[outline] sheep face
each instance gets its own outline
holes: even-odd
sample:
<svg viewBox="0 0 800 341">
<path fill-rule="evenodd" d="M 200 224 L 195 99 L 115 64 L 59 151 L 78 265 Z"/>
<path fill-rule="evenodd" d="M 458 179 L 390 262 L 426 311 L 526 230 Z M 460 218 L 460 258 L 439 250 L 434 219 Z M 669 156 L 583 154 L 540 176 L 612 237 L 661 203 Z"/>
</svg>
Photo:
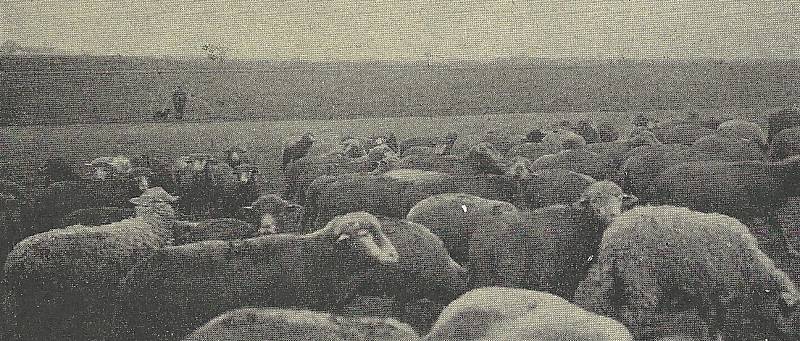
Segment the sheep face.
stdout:
<svg viewBox="0 0 800 341">
<path fill-rule="evenodd" d="M 278 233 L 278 229 L 274 217 L 270 214 L 266 214 L 262 216 L 259 229 L 257 231 L 257 235 L 263 235 L 274 234 Z"/>
<path fill-rule="evenodd" d="M 111 177 L 112 171 L 109 167 L 103 166 L 96 166 L 93 172 L 92 178 L 96 180 L 103 180 L 107 179 Z"/>
<path fill-rule="evenodd" d="M 590 185 L 581 196 L 579 203 L 585 208 L 591 211 L 593 215 L 604 222 L 609 223 L 626 209 L 630 209 L 639 200 L 635 196 L 624 194 L 621 188 L 613 182 L 607 181 L 600 181 Z"/>
<path fill-rule="evenodd" d="M 392 243 L 383 232 L 380 224 L 376 217 L 366 212 L 355 212 L 336 217 L 327 225 L 332 231 L 337 244 L 341 245 L 346 244 L 352 249 L 356 250 L 364 256 L 363 258 L 375 263 L 383 265 L 394 264 L 398 263 L 399 259 L 399 255 Z"/>
</svg>

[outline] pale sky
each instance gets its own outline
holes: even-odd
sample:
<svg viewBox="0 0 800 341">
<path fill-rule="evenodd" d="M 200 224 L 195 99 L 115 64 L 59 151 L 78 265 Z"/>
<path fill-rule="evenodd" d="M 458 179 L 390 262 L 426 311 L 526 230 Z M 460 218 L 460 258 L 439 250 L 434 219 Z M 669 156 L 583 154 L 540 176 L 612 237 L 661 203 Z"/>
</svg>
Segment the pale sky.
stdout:
<svg viewBox="0 0 800 341">
<path fill-rule="evenodd" d="M 92 0 L 56 1 L 0 1 L 0 42 L 12 38 L 26 45 L 50 46 L 64 50 L 97 54 L 150 55 L 198 55 L 202 44 L 210 43 L 228 46 L 230 57 L 266 59 L 359 60 L 421 60 L 429 53 L 432 58 L 489 59 L 516 56 L 551 58 L 723 58 L 800 58 L 800 0 L 766 1 L 665 0 L 661 1 L 557 1 L 509 0 L 466 1 L 424 0 L 323 1 L 317 0 L 206 1 Z"/>
</svg>

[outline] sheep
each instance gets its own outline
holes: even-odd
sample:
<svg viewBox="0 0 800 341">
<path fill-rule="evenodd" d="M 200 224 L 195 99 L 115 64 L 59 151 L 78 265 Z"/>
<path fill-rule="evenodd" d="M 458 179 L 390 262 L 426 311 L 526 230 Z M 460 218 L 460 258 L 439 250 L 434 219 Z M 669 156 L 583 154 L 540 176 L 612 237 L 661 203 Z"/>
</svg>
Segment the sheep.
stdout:
<svg viewBox="0 0 800 341">
<path fill-rule="evenodd" d="M 458 134 L 454 132 L 449 132 L 446 136 L 442 137 L 434 137 L 430 138 L 416 137 L 409 138 L 404 140 L 399 143 L 399 152 L 403 155 L 407 149 L 416 146 L 424 146 L 434 148 L 441 145 L 451 146 L 445 149 L 450 149 L 458 138 Z"/>
<path fill-rule="evenodd" d="M 579 147 L 587 145 L 585 138 L 570 130 L 564 129 L 560 129 L 548 132 L 542 141 L 542 143 L 551 145 L 551 150 L 558 151 L 569 149 L 575 149 Z"/>
<path fill-rule="evenodd" d="M 225 162 L 231 167 L 235 169 L 239 166 L 245 164 L 249 164 L 250 162 L 246 149 L 238 145 L 232 145 L 224 150 L 223 162 Z"/>
<path fill-rule="evenodd" d="M 169 245 L 180 245 L 207 240 L 236 240 L 278 233 L 273 223 L 267 221 L 264 226 L 258 227 L 246 222 L 233 218 L 216 218 L 197 222 L 177 221 L 175 227 L 175 238 Z"/>
<path fill-rule="evenodd" d="M 623 189 L 627 193 L 637 196 L 642 204 L 650 202 L 655 198 L 651 188 L 656 178 L 661 172 L 670 167 L 681 163 L 714 160 L 713 156 L 693 150 L 689 146 L 682 144 L 664 144 L 638 147 L 630 152 L 618 170 L 615 180 Z"/>
<path fill-rule="evenodd" d="M 21 219 L 21 203 L 15 196 L 10 194 L 0 193 L 0 264 L 4 264 L 7 255 L 11 250 L 19 238 Z M 0 296 L 0 303 L 2 303 L 2 296 Z M 2 274 L 0 274 L 0 279 L 2 279 Z"/>
<path fill-rule="evenodd" d="M 636 134 L 611 142 L 603 142 L 586 145 L 586 150 L 596 153 L 607 160 L 606 164 L 609 172 L 619 169 L 622 163 L 626 160 L 626 156 L 634 149 L 639 147 L 651 145 L 660 145 L 661 143 L 652 132 L 646 130 Z"/>
<path fill-rule="evenodd" d="M 564 149 L 557 153 L 543 156 L 533 161 L 531 166 L 533 171 L 544 169 L 560 168 L 584 174 L 596 179 L 605 179 L 611 175 L 612 170 L 609 164 L 608 159 L 595 152 L 590 151 L 585 147 L 580 147 L 576 149 Z"/>
<path fill-rule="evenodd" d="M 527 133 L 524 142 L 527 143 L 541 143 L 544 138 L 547 134 L 540 129 L 542 128 L 536 128 L 531 130 L 531 131 Z"/>
<path fill-rule="evenodd" d="M 474 165 L 467 159 L 466 155 L 440 155 L 418 154 L 412 154 L 401 158 L 398 167 L 405 169 L 412 169 L 424 171 L 428 171 L 451 174 L 466 174 L 474 172 Z"/>
<path fill-rule="evenodd" d="M 788 107 L 778 111 L 769 113 L 767 118 L 768 122 L 768 142 L 771 143 L 773 139 L 780 131 L 797 126 L 800 126 L 800 110 L 796 107 Z"/>
<path fill-rule="evenodd" d="M 762 151 L 766 151 L 768 146 L 767 141 L 767 136 L 758 124 L 740 119 L 733 119 L 721 123 L 717 128 L 717 135 L 724 137 L 734 138 L 748 140 L 757 144 Z"/>
<path fill-rule="evenodd" d="M 524 143 L 514 146 L 508 153 L 509 157 L 519 156 L 527 158 L 531 160 L 535 160 L 545 155 L 546 155 L 558 152 L 561 148 L 557 148 L 551 144 L 547 143 L 535 143 L 527 142 L 529 143 Z"/>
<path fill-rule="evenodd" d="M 795 195 L 798 187 L 800 171 L 800 155 L 777 162 L 747 161 L 735 162 L 704 161 L 683 163 L 667 168 L 657 176 L 653 183 L 654 203 L 682 206 L 705 212 L 714 212 L 729 215 L 747 222 L 758 217 L 768 217 L 770 209 L 779 205 L 786 197 Z"/>
<path fill-rule="evenodd" d="M 21 340 L 101 339 L 119 282 L 136 263 L 167 243 L 172 236 L 175 213 L 171 206 L 177 199 L 159 187 L 147 189 L 141 196 L 129 199 L 136 207 L 136 217 L 106 225 L 96 226 L 76 225 L 61 229 L 55 229 L 26 238 L 17 244 L 8 255 L 4 268 L 4 280 L 12 299 L 9 308 L 15 318 L 13 328 Z"/>
<path fill-rule="evenodd" d="M 285 174 L 285 187 L 282 193 L 283 197 L 289 200 L 303 204 L 305 201 L 305 195 L 310 184 L 318 177 L 325 175 L 337 175 L 357 173 L 364 173 L 370 170 L 368 164 L 362 160 L 355 160 L 341 155 L 333 158 L 317 157 L 305 157 L 297 160 L 289 165 Z"/>
<path fill-rule="evenodd" d="M 263 229 L 276 231 L 272 233 L 298 233 L 302 231 L 302 224 L 305 213 L 305 208 L 301 205 L 288 202 L 276 194 L 267 194 L 260 196 L 248 206 L 243 207 L 245 213 L 243 215 L 244 220 L 255 226 L 259 226 Z"/>
<path fill-rule="evenodd" d="M 64 227 L 76 225 L 95 226 L 104 225 L 123 220 L 134 216 L 136 211 L 132 208 L 126 207 L 95 207 L 91 208 L 85 208 L 76 210 L 64 216 L 59 227 Z"/>
<path fill-rule="evenodd" d="M 568 204 L 577 201 L 585 189 L 597 180 L 587 175 L 564 169 L 542 169 L 531 173 L 518 179 L 518 188 L 516 192 L 517 196 L 512 202 L 517 206 L 523 209 L 534 209 L 559 204 Z"/>
<path fill-rule="evenodd" d="M 477 196 L 460 193 L 445 193 L 432 196 L 419 202 L 409 210 L 406 219 L 427 227 L 443 241 L 452 258 L 460 264 L 466 264 L 468 257 L 468 242 L 473 229 L 478 228 L 474 224 L 474 216 L 511 211 L 516 212 L 517 208 L 509 202 L 485 199 Z"/>
<path fill-rule="evenodd" d="M 629 328 L 637 339 L 650 339 L 674 333 L 689 335 L 705 340 L 713 338 L 729 340 L 785 340 L 784 310 L 793 308 L 800 299 L 800 294 L 794 284 L 758 247 L 757 241 L 740 221 L 726 215 L 696 212 L 687 208 L 670 206 L 643 206 L 631 210 L 615 218 L 603 235 L 597 260 L 586 279 L 581 282 L 575 296 L 575 302 L 585 309 L 619 320 Z"/>
<path fill-rule="evenodd" d="M 260 189 L 248 181 L 241 181 L 244 174 L 252 174 L 255 168 L 246 164 L 240 165 L 238 170 L 233 169 L 226 163 L 215 159 L 207 154 L 194 154 L 178 159 L 175 164 L 178 189 L 177 193 L 182 199 L 178 206 L 178 211 L 191 219 L 229 217 L 233 215 L 240 205 L 245 204 L 259 194 Z"/>
<path fill-rule="evenodd" d="M 794 155 L 800 155 L 800 127 L 792 127 L 784 130 L 772 136 L 769 154 L 771 160 L 776 161 L 781 160 Z"/>
<path fill-rule="evenodd" d="M 366 212 L 352 212 L 332 219 L 324 228 L 307 235 L 280 234 L 236 241 L 208 241 L 161 249 L 131 270 L 122 282 L 114 316 L 115 325 L 113 335 L 115 340 L 175 340 L 187 334 L 211 318 L 228 310 L 245 306 L 306 308 L 325 311 L 337 311 L 357 293 L 384 292 L 388 290 L 425 295 L 448 293 L 443 299 L 463 292 L 463 274 L 454 269 L 440 241 L 423 227 L 415 224 L 381 219 Z M 447 292 L 452 285 L 453 293 Z"/>
<path fill-rule="evenodd" d="M 79 176 L 67 162 L 62 158 L 50 158 L 37 171 L 37 175 L 44 177 L 46 181 L 45 184 L 49 185 L 53 183 L 65 181 L 75 181 L 80 180 Z"/>
<path fill-rule="evenodd" d="M 432 329 L 422 340 L 429 341 L 472 340 L 508 340 L 531 341 L 539 340 L 588 341 L 633 341 L 632 336 L 625 326 L 612 319 L 591 313 L 572 304 L 562 298 L 547 293 L 522 289 L 498 287 L 486 287 L 471 290 L 452 302 L 443 310 Z"/>
<path fill-rule="evenodd" d="M 671 144 L 680 143 L 690 145 L 700 138 L 707 136 L 716 134 L 716 130 L 691 123 L 680 123 L 682 124 L 677 124 L 654 128 L 653 132 L 658 140 L 666 144 Z"/>
<path fill-rule="evenodd" d="M 590 121 L 585 119 L 581 119 L 574 124 L 571 129 L 579 135 L 583 137 L 588 144 L 601 142 L 598 132 Z"/>
<path fill-rule="evenodd" d="M 107 206 L 116 207 L 126 207 L 131 204 L 127 201 L 132 197 L 140 195 L 149 185 L 148 177 L 149 172 L 146 168 L 134 167 L 131 172 L 115 179 L 97 180 L 85 180 L 56 182 L 52 184 L 43 191 L 32 205 L 35 213 L 34 220 L 31 224 L 32 231 L 28 231 L 24 237 L 40 232 L 46 231 L 41 229 L 59 227 L 64 216 L 74 211 L 82 208 L 103 207 Z"/>
<path fill-rule="evenodd" d="M 718 135 L 711 135 L 699 139 L 691 145 L 691 149 L 698 152 L 714 156 L 714 160 L 731 162 L 752 160 L 757 161 L 762 161 L 765 157 L 765 148 L 756 142 L 739 138 L 726 137 Z"/>
<path fill-rule="evenodd" d="M 131 160 L 125 156 L 122 155 L 114 157 L 99 157 L 94 159 L 90 162 L 84 165 L 94 169 L 93 174 L 93 178 L 99 180 L 103 180 L 121 175 L 130 172 L 132 167 Z"/>
<path fill-rule="evenodd" d="M 276 340 L 299 341 L 303 340 L 322 341 L 412 341 L 418 339 L 418 334 L 409 326 L 390 318 L 362 317 L 349 317 L 339 316 L 328 313 L 314 311 L 271 308 L 243 308 L 227 312 L 214 318 L 182 340 L 185 341 L 235 341 Z"/>
<path fill-rule="evenodd" d="M 478 287 L 494 285 L 546 291 L 570 300 L 578 283 L 584 277 L 592 260 L 604 228 L 614 217 L 634 203 L 637 198 L 624 194 L 617 184 L 606 181 L 600 181 L 589 185 L 578 201 L 570 205 L 555 205 L 526 212 L 503 212 L 492 215 L 476 216 L 474 224 L 482 228 L 474 230 L 469 243 L 469 263 L 471 286 Z"/>
<path fill-rule="evenodd" d="M 607 121 L 602 121 L 597 123 L 596 128 L 600 142 L 612 142 L 617 140 L 620 136 L 620 132 L 619 125 L 613 122 Z"/>
<path fill-rule="evenodd" d="M 2 179 L 0 179 L 0 194 L 4 194 L 13 196 L 19 199 L 22 198 L 25 193 L 22 186 L 13 181 Z"/>
<path fill-rule="evenodd" d="M 313 145 L 315 141 L 313 134 L 307 133 L 300 137 L 297 141 L 287 146 L 283 149 L 282 156 L 281 170 L 285 173 L 289 164 L 307 155 L 309 151 Z"/>
</svg>

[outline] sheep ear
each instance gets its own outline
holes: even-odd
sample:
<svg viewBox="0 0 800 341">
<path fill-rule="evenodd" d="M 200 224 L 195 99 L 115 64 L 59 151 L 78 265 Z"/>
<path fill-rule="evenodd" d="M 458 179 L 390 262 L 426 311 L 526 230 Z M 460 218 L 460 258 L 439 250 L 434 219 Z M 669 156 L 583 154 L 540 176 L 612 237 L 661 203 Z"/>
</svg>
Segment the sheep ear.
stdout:
<svg viewBox="0 0 800 341">
<path fill-rule="evenodd" d="M 346 233 L 340 234 L 336 241 L 337 243 L 340 242 L 341 242 L 350 238 L 350 235 Z"/>
<path fill-rule="evenodd" d="M 245 206 L 243 207 L 242 208 L 242 209 L 250 211 L 251 210 L 253 210 L 253 206 Z"/>
</svg>

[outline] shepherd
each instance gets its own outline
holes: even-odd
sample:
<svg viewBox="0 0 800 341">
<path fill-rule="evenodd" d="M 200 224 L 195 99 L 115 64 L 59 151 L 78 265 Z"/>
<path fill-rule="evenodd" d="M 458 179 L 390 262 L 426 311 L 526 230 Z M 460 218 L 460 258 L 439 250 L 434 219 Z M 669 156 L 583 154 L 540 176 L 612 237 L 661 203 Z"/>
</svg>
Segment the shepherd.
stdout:
<svg viewBox="0 0 800 341">
<path fill-rule="evenodd" d="M 172 94 L 172 99 L 175 110 L 175 115 L 176 119 L 182 119 L 184 112 L 187 99 L 187 93 L 183 90 L 180 84 Z"/>
</svg>

